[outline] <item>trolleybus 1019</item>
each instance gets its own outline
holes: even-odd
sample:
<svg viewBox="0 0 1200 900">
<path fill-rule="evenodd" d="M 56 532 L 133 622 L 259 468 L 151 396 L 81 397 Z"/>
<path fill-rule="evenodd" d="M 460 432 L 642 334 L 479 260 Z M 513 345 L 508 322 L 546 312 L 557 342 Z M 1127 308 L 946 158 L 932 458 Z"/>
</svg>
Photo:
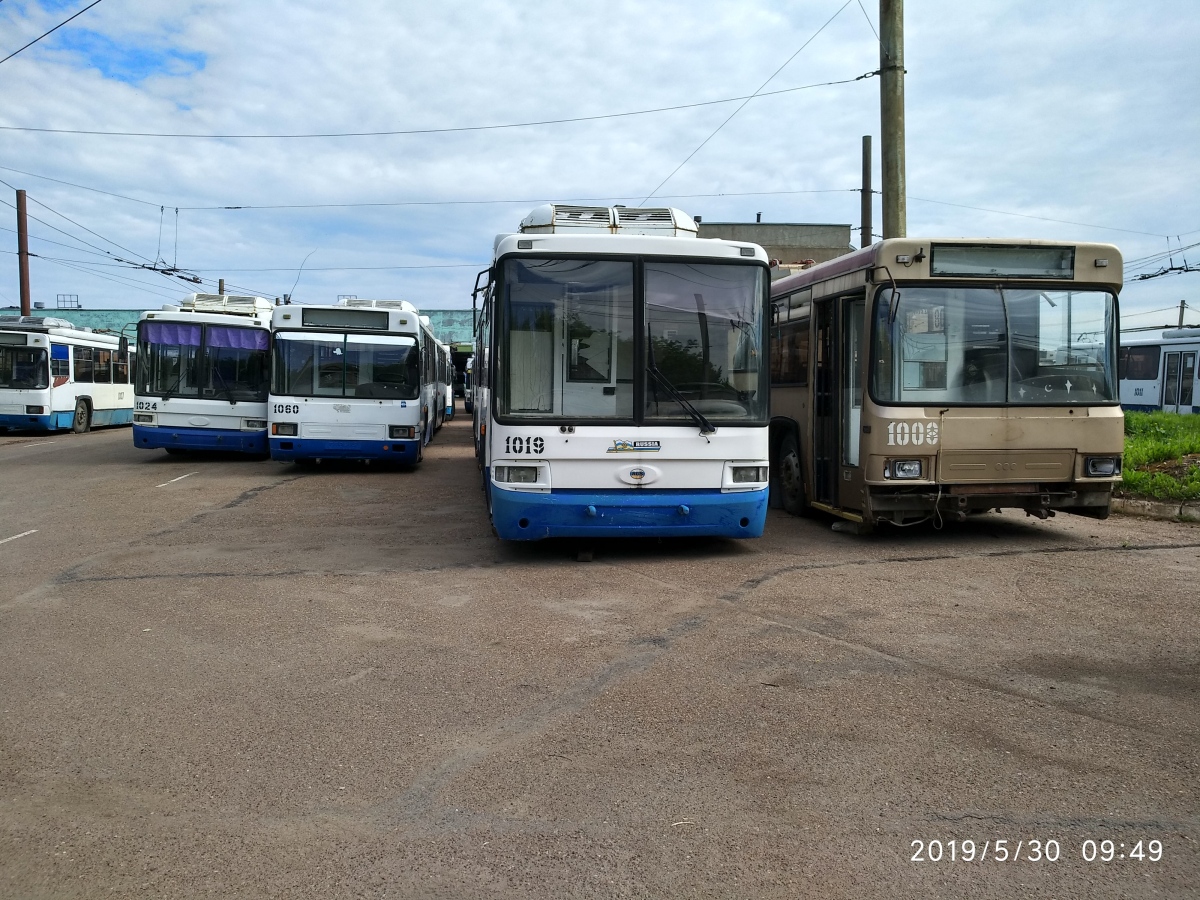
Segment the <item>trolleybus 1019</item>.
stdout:
<svg viewBox="0 0 1200 900">
<path fill-rule="evenodd" d="M 1126 410 L 1147 412 L 1164 411 L 1185 414 L 1200 414 L 1200 368 L 1196 365 L 1200 354 L 1200 327 L 1183 327 L 1171 329 L 1159 329 L 1152 332 L 1122 334 L 1118 362 L 1121 406 Z"/>
<path fill-rule="evenodd" d="M 1058 509 L 1097 518 L 1108 516 L 1113 485 L 1121 478 L 1123 419 L 1117 392 L 1117 295 L 1122 283 L 1122 259 L 1116 247 L 1106 244 L 987 240 L 889 239 L 776 281 L 772 287 L 771 360 L 772 379 L 771 482 L 783 506 L 797 514 L 810 506 L 859 523 L 863 531 L 882 521 L 902 526 L 933 517 L 937 521 L 1000 508 L 1016 508 L 1045 519 Z"/>
<path fill-rule="evenodd" d="M 496 237 L 493 265 L 477 279 L 476 297 L 482 297 L 472 374 L 475 437 L 493 526 L 500 538 L 527 540 L 555 537 L 708 535 L 747 538 L 761 535 L 767 508 L 768 423 L 765 345 L 769 274 L 765 251 L 750 243 L 697 239 L 695 222 L 680 210 L 582 207 L 549 204 L 532 211 L 516 233 Z"/>
<path fill-rule="evenodd" d="M 230 451 L 261 455 L 268 454 L 266 405 L 269 382 L 270 318 L 275 305 L 267 298 L 218 294 L 191 294 L 178 304 L 143 313 L 138 322 L 139 367 L 137 371 L 133 437 L 135 446 L 144 449 L 165 449 L 169 454 L 190 451 Z"/>
<path fill-rule="evenodd" d="M 271 387 L 268 405 L 270 451 L 273 459 L 299 461 L 328 459 L 387 460 L 413 465 L 422 459 L 422 446 L 432 430 L 428 420 L 433 412 L 428 377 L 435 372 L 422 344 L 432 340 L 416 308 L 405 300 L 351 300 L 332 306 L 276 306 L 272 319 L 273 351 Z"/>
<path fill-rule="evenodd" d="M 126 339 L 118 335 L 94 332 L 55 317 L 27 316 L 0 316 L 0 428 L 42 431 L 72 430 L 81 434 L 94 426 L 127 425 L 132 421 L 134 392 L 130 379 L 131 354 Z"/>
</svg>

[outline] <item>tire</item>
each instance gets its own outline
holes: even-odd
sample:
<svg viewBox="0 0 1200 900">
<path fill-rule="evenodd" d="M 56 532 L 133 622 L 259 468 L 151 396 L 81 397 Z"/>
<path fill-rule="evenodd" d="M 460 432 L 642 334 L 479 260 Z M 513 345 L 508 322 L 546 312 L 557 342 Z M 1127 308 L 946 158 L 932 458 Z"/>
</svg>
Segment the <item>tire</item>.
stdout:
<svg viewBox="0 0 1200 900">
<path fill-rule="evenodd" d="M 788 433 L 781 442 L 779 457 L 779 480 L 782 496 L 783 507 L 791 515 L 804 515 L 808 509 L 803 479 L 803 470 L 796 436 L 792 433 Z"/>
<path fill-rule="evenodd" d="M 72 432 L 78 434 L 87 433 L 91 428 L 91 410 L 86 400 L 78 399 L 76 405 L 71 428 Z"/>
</svg>

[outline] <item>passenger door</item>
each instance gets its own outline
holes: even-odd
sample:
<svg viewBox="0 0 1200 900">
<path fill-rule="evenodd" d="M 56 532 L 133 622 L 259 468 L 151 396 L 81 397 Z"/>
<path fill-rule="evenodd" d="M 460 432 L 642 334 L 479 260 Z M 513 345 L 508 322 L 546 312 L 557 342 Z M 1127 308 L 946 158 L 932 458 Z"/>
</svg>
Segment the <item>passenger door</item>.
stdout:
<svg viewBox="0 0 1200 900">
<path fill-rule="evenodd" d="M 1167 412 L 1177 412 L 1179 401 L 1180 373 L 1180 352 L 1169 352 L 1165 356 L 1162 404 L 1162 409 Z"/>
</svg>

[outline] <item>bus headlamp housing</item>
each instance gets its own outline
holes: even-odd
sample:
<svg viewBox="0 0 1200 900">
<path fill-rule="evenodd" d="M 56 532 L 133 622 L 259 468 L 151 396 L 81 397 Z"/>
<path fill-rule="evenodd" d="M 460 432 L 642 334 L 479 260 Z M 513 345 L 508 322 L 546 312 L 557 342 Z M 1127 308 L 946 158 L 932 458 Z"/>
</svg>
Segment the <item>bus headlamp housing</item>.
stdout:
<svg viewBox="0 0 1200 900">
<path fill-rule="evenodd" d="M 43 406 L 26 405 L 25 409 L 26 415 L 44 415 L 47 409 Z"/>
<path fill-rule="evenodd" d="M 923 475 L 923 461 L 919 459 L 893 459 L 885 462 L 884 473 L 887 478 L 902 480 L 922 479 Z"/>
<path fill-rule="evenodd" d="M 298 427 L 296 423 L 274 423 L 271 427 L 271 434 L 281 436 L 297 436 L 298 431 Z"/>
<path fill-rule="evenodd" d="M 767 487 L 769 476 L 769 465 L 767 460 L 741 460 L 725 462 L 722 473 L 721 486 L 722 492 L 741 492 L 762 490 Z"/>
<path fill-rule="evenodd" d="M 1121 459 L 1117 457 L 1086 457 L 1085 462 L 1085 472 L 1088 477 L 1111 477 L 1121 474 Z"/>
<path fill-rule="evenodd" d="M 156 424 L 156 415 L 153 413 L 134 413 L 133 417 L 133 421 L 138 424 L 148 425 L 152 425 Z"/>
<path fill-rule="evenodd" d="M 265 430 L 267 427 L 267 421 L 263 419 L 254 419 L 251 418 L 242 420 L 242 430 Z"/>
<path fill-rule="evenodd" d="M 545 464 L 534 464 L 499 461 L 491 467 L 491 478 L 495 484 L 509 489 L 539 491 L 550 491 L 550 467 Z"/>
<path fill-rule="evenodd" d="M 391 425 L 389 428 L 389 439 L 414 439 L 416 436 L 416 428 L 412 426 Z"/>
<path fill-rule="evenodd" d="M 767 467 L 763 466 L 732 466 L 731 471 L 732 481 L 739 484 L 744 483 L 762 483 L 768 480 Z"/>
</svg>

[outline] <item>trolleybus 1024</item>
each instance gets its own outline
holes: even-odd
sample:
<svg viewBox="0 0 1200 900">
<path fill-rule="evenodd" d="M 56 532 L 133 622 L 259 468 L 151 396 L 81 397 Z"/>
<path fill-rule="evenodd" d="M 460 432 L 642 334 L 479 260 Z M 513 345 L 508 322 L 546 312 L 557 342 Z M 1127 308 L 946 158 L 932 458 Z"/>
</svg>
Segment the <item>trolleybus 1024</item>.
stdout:
<svg viewBox="0 0 1200 900">
<path fill-rule="evenodd" d="M 1163 411 L 1184 414 L 1200 414 L 1200 368 L 1196 363 L 1200 355 L 1200 327 L 1183 327 L 1171 329 L 1157 329 L 1153 332 L 1129 333 L 1122 334 L 1118 362 L 1121 406 L 1126 410 L 1146 412 Z"/>
<path fill-rule="evenodd" d="M 130 381 L 131 356 L 126 339 L 118 335 L 94 332 L 57 317 L 0 316 L 0 427 L 19 430 L 87 432 L 92 426 L 127 425 L 132 421 L 134 389 Z"/>
<path fill-rule="evenodd" d="M 477 279 L 476 298 L 482 297 L 472 375 L 475 438 L 493 527 L 502 539 L 532 540 L 555 537 L 705 535 L 750 538 L 762 534 L 767 506 L 767 367 L 764 355 L 769 276 L 765 252 L 754 244 L 697 238 L 694 220 L 675 208 L 582 207 L 550 204 L 526 216 L 519 232 L 496 237 L 493 265 Z"/>
<path fill-rule="evenodd" d="M 904 526 L 932 517 L 937 521 L 1000 508 L 1016 508 L 1045 519 L 1058 509 L 1101 519 L 1108 515 L 1113 486 L 1121 478 L 1123 419 L 1117 392 L 1117 296 L 1122 283 L 1122 259 L 1116 247 L 1106 244 L 987 240 L 889 239 L 776 281 L 772 287 L 771 360 L 772 380 L 771 481 L 782 506 L 797 514 L 810 506 L 858 523 L 863 531 L 882 521 Z"/>
<path fill-rule="evenodd" d="M 273 344 L 272 378 L 268 407 L 270 451 L 273 459 L 299 461 L 328 459 L 387 460 L 413 465 L 422 459 L 424 444 L 432 433 L 433 389 L 428 379 L 436 376 L 436 358 L 431 358 L 433 339 L 415 306 L 405 300 L 350 300 L 331 306 L 276 306 L 272 320 Z"/>
<path fill-rule="evenodd" d="M 267 298 L 218 294 L 191 294 L 178 304 L 143 313 L 138 322 L 139 367 L 137 371 L 133 437 L 135 446 L 142 449 L 163 449 L 172 454 L 193 451 L 229 451 L 260 455 L 268 454 L 266 408 L 270 369 L 269 344 L 273 303 Z"/>
</svg>

